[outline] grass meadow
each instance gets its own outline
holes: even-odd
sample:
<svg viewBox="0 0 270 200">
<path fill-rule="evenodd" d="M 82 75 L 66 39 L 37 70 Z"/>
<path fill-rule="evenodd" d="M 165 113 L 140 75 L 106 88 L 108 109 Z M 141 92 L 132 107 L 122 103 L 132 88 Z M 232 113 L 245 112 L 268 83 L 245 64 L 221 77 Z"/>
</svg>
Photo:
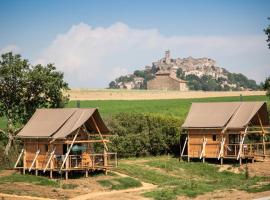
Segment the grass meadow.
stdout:
<svg viewBox="0 0 270 200">
<path fill-rule="evenodd" d="M 219 172 L 219 166 L 200 162 L 179 162 L 177 158 L 166 156 L 160 156 L 158 157 L 134 158 L 121 160 L 117 169 L 118 171 L 129 175 L 142 181 L 154 184 L 158 186 L 156 190 L 144 193 L 145 196 L 158 200 L 171 200 L 176 199 L 177 196 L 183 196 L 194 197 L 208 192 L 212 192 L 216 190 L 225 190 L 236 189 L 255 193 L 269 190 L 270 186 L 269 182 L 263 186 L 259 183 L 266 181 L 266 177 L 249 177 L 247 178 L 244 171 L 238 174 L 228 171 Z"/>
</svg>

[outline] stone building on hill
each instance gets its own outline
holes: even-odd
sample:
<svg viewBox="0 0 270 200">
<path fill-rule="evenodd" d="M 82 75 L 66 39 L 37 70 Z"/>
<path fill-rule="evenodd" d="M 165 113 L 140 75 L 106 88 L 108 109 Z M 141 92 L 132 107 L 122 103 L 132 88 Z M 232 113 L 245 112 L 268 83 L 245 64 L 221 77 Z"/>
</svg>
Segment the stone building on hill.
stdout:
<svg viewBox="0 0 270 200">
<path fill-rule="evenodd" d="M 174 74 L 167 70 L 161 70 L 156 73 L 156 77 L 153 79 L 148 81 L 147 84 L 147 89 L 150 90 L 170 90 L 187 91 L 188 89 L 187 82 L 176 77 L 175 74 Z"/>
</svg>

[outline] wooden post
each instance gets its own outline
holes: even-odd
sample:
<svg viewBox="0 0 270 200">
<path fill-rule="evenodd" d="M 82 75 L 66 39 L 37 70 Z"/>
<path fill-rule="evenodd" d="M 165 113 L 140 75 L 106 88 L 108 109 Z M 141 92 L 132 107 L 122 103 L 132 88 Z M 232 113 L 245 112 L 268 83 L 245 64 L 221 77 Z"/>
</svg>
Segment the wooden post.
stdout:
<svg viewBox="0 0 270 200">
<path fill-rule="evenodd" d="M 223 165 L 223 157 L 221 157 L 220 162 L 221 165 Z"/>
<path fill-rule="evenodd" d="M 87 179 L 88 177 L 88 168 L 85 172 L 85 175 Z"/>
<path fill-rule="evenodd" d="M 27 167 L 26 164 L 26 149 L 24 144 L 24 148 L 25 150 L 23 154 L 23 175 L 25 175 L 26 167 Z"/>
<path fill-rule="evenodd" d="M 65 174 L 65 178 L 67 181 L 68 177 L 68 171 L 66 169 Z"/>
<path fill-rule="evenodd" d="M 190 148 L 189 145 L 189 132 L 186 134 L 188 134 L 187 137 L 187 156 L 188 154 L 187 158 L 188 162 L 190 162 L 189 149 Z"/>
<path fill-rule="evenodd" d="M 38 158 L 35 163 L 35 175 L 38 176 Z"/>
<path fill-rule="evenodd" d="M 52 180 L 53 176 L 53 160 L 51 158 L 50 163 L 50 177 Z"/>
</svg>

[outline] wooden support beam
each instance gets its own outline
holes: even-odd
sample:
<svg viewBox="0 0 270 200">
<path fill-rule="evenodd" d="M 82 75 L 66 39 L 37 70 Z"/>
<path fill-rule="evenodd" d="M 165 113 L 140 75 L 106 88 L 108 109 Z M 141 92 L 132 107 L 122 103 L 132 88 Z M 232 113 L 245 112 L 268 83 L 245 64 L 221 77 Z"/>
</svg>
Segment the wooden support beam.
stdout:
<svg viewBox="0 0 270 200">
<path fill-rule="evenodd" d="M 23 175 L 25 175 L 26 167 L 26 148 L 24 143 L 24 150 L 25 148 L 23 155 Z"/>
<path fill-rule="evenodd" d="M 242 150 L 244 139 L 246 134 L 244 134 L 240 137 L 242 137 L 239 144 L 239 150 L 237 158 L 238 161 L 240 157 L 241 158 L 240 161 L 242 161 Z M 246 129 L 247 131 L 247 128 Z"/>
<path fill-rule="evenodd" d="M 259 133 L 264 134 L 262 133 L 266 134 L 270 134 L 270 132 L 263 130 L 265 131 L 260 131 L 256 130 L 258 131 L 248 131 L 245 133 L 249 134 Z M 239 133 L 244 133 L 243 131 Z M 263 128 L 264 130 L 264 127 Z"/>
<path fill-rule="evenodd" d="M 16 162 L 14 166 L 14 168 L 16 168 L 24 152 L 24 147 L 21 151 L 21 153 L 20 153 Z"/>
<path fill-rule="evenodd" d="M 40 152 L 40 149 L 38 149 L 35 156 L 33 161 L 29 169 L 29 173 L 32 169 L 34 164 L 35 163 L 38 156 Z"/>
<path fill-rule="evenodd" d="M 221 157 L 223 160 L 224 154 L 224 149 L 225 141 L 226 137 L 225 139 L 223 135 L 222 134 L 222 139 L 220 143 L 221 146 L 220 151 L 218 157 L 218 161 Z"/>
<path fill-rule="evenodd" d="M 184 153 L 185 148 L 188 140 L 188 136 L 187 138 L 186 136 L 183 148 L 181 152 L 181 154 L 180 159 L 181 159 Z"/>
<path fill-rule="evenodd" d="M 102 140 L 82 140 L 74 141 L 75 142 L 72 141 L 66 141 L 63 143 L 67 144 L 71 144 L 73 142 L 74 144 L 79 143 L 97 143 L 106 142 L 104 143 L 109 142 L 110 142 L 110 140 L 104 139 Z"/>
<path fill-rule="evenodd" d="M 97 125 L 97 124 L 93 116 L 91 118 L 100 136 L 102 141 L 103 141 L 103 144 L 106 151 L 108 151 L 108 148 L 106 142 L 104 142 L 104 139 L 98 126 Z"/>
<path fill-rule="evenodd" d="M 72 147 L 73 147 L 73 145 L 78 135 L 80 128 L 78 128 L 76 133 L 71 144 L 70 145 L 70 146 L 66 154 L 63 162 L 61 166 L 60 171 L 62 170 L 67 160 Z"/>
<path fill-rule="evenodd" d="M 204 158 L 205 158 L 205 151 L 207 140 L 208 139 L 204 137 L 203 140 L 203 145 L 202 143 L 203 146 L 200 157 L 200 159 Z M 204 161 L 205 159 L 202 160 Z"/>
<path fill-rule="evenodd" d="M 56 147 L 55 146 L 53 150 L 50 154 L 50 156 L 43 171 L 45 173 L 49 165 L 50 164 L 55 152 Z"/>
<path fill-rule="evenodd" d="M 265 156 L 266 149 L 265 144 L 265 131 L 263 127 L 261 119 L 258 113 L 257 114 L 261 128 L 262 133 L 263 145 L 263 155 Z"/>
</svg>

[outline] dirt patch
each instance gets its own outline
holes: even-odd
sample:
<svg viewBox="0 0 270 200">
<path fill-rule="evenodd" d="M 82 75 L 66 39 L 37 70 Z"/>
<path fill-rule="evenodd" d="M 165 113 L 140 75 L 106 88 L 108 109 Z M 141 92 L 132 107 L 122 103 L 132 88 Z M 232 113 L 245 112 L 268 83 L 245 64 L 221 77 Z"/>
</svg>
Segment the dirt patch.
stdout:
<svg viewBox="0 0 270 200">
<path fill-rule="evenodd" d="M 219 166 L 219 171 L 218 169 L 219 172 L 226 171 L 232 172 L 238 174 L 242 172 L 243 172 L 244 169 L 237 167 L 233 167 L 232 165 L 228 165 L 224 164 Z"/>
<path fill-rule="evenodd" d="M 270 165 L 270 161 L 267 161 L 263 162 L 259 162 L 249 163 L 247 164 L 248 170 L 250 176 L 257 176 L 270 177 L 270 171 L 269 169 Z M 245 170 L 246 167 L 245 164 L 241 166 L 241 169 Z"/>
<path fill-rule="evenodd" d="M 184 92 L 176 91 L 165 91 L 137 90 L 114 90 L 110 89 L 98 90 L 91 89 L 87 90 L 83 89 L 73 89 L 68 92 L 71 100 L 129 100 L 162 99 L 179 99 L 196 98 L 219 97 L 234 96 L 238 96 L 241 94 L 244 96 L 265 95 L 265 91 L 221 91 L 215 92 L 193 91 Z"/>
<path fill-rule="evenodd" d="M 72 189 L 64 189 L 60 187 L 54 187 L 37 185 L 29 183 L 8 183 L 0 184 L 0 191 L 4 194 L 0 195 L 0 197 L 4 197 L 6 199 L 16 199 L 19 197 L 13 196 L 15 197 L 10 196 L 6 197 L 5 194 L 9 194 L 13 194 L 23 196 L 29 196 L 46 198 L 55 199 L 64 199 L 71 198 L 85 194 L 89 193 L 102 192 L 106 191 L 96 180 L 110 179 L 114 176 L 94 176 L 96 177 L 83 178 L 64 180 L 60 180 L 60 186 L 71 184 L 78 186 Z M 11 170 L 2 171 L 2 176 L 7 176 L 12 174 Z"/>
<path fill-rule="evenodd" d="M 5 184 L 0 184 L 0 191 L 3 193 L 10 194 L 14 194 L 22 196 L 28 196 L 39 197 L 57 199 L 64 199 L 72 197 L 83 194 L 83 192 L 78 190 L 73 190 L 57 188 L 50 187 L 46 186 L 42 186 L 25 183 L 7 183 Z"/>
<path fill-rule="evenodd" d="M 72 199 L 73 200 L 124 200 L 128 199 L 133 200 L 145 200 L 148 198 L 143 197 L 141 194 L 147 191 L 155 189 L 158 186 L 149 183 L 141 182 L 142 184 L 142 186 L 138 188 L 129 189 L 121 190 L 117 190 L 102 192 L 96 192 L 78 196 Z M 121 176 L 127 177 L 127 175 L 123 175 Z"/>
<path fill-rule="evenodd" d="M 207 193 L 203 195 L 200 195 L 195 198 L 182 197 L 182 196 L 177 198 L 177 200 L 186 200 L 190 199 L 197 200 L 210 200 L 214 199 L 225 200 L 229 199 L 232 200 L 239 200 L 241 199 L 250 200 L 265 197 L 269 197 L 270 200 L 270 191 L 263 192 L 259 193 L 248 193 L 244 191 L 232 190 L 227 190 L 225 191 L 218 191 Z"/>
<path fill-rule="evenodd" d="M 0 173 L 0 177 L 12 175 L 11 174 L 18 172 L 15 170 L 1 170 Z"/>
</svg>

